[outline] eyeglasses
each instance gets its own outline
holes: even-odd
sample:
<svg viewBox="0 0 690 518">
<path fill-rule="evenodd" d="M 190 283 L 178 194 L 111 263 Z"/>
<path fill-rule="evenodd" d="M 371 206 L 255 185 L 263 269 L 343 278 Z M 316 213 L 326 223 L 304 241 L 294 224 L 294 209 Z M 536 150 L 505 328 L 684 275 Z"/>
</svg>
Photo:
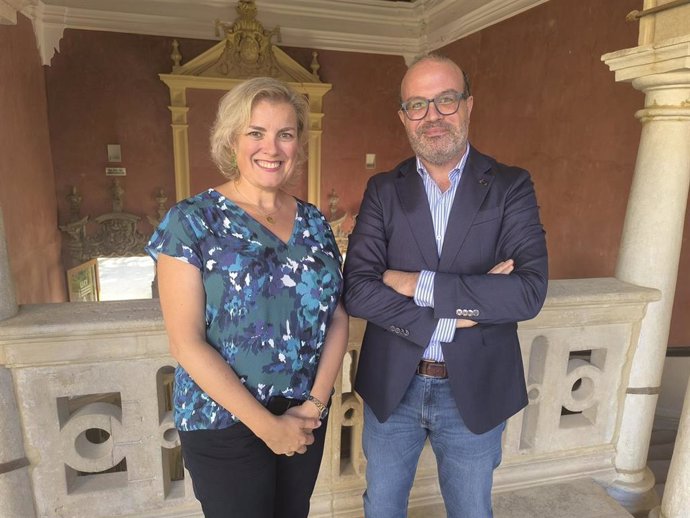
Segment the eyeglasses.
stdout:
<svg viewBox="0 0 690 518">
<path fill-rule="evenodd" d="M 427 114 L 431 103 L 433 102 L 439 114 L 446 116 L 454 114 L 459 110 L 460 101 L 468 98 L 469 94 L 465 92 L 459 93 L 455 91 L 450 93 L 442 93 L 432 99 L 418 98 L 413 98 L 405 102 L 401 103 L 401 108 L 409 120 L 415 121 L 423 119 Z"/>
</svg>

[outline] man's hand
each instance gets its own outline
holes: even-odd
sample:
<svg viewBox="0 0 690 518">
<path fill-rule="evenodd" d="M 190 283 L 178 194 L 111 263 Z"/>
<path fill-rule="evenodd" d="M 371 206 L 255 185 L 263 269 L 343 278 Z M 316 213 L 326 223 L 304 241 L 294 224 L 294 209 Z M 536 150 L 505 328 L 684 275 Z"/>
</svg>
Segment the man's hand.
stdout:
<svg viewBox="0 0 690 518">
<path fill-rule="evenodd" d="M 514 269 L 514 259 L 508 259 L 508 260 L 500 262 L 494 266 L 491 270 L 489 270 L 488 274 L 510 274 Z"/>
<path fill-rule="evenodd" d="M 514 269 L 514 260 L 509 258 L 508 260 L 500 262 L 493 267 L 489 270 L 488 274 L 502 274 L 506 275 L 511 273 Z M 477 323 L 474 321 L 467 319 L 456 319 L 456 328 L 467 328 L 475 326 Z"/>
<path fill-rule="evenodd" d="M 383 283 L 398 293 L 408 297 L 414 297 L 415 292 L 419 276 L 419 272 L 406 272 L 395 270 L 386 270 L 383 275 Z"/>
</svg>

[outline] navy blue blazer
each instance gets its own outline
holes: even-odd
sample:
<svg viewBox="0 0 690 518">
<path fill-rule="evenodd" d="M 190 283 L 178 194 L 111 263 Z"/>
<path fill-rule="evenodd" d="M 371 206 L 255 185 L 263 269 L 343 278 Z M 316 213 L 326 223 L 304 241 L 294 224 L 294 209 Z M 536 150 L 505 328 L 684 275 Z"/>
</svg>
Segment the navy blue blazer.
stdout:
<svg viewBox="0 0 690 518">
<path fill-rule="evenodd" d="M 350 236 L 344 271 L 345 280 L 344 303 L 349 314 L 368 320 L 357 368 L 355 388 L 381 422 L 387 420 L 401 400 L 440 318 L 468 318 L 479 323 L 474 327 L 456 330 L 453 341 L 442 345 L 452 391 L 463 420 L 473 433 L 483 433 L 493 428 L 525 406 L 527 401 L 522 359 L 517 334 L 517 322 L 533 318 L 541 309 L 546 295 L 548 274 L 546 243 L 533 186 L 528 171 L 504 165 L 470 147 L 468 159 L 451 210 L 442 253 L 438 256 L 428 199 L 414 158 L 408 159 L 389 172 L 376 175 L 369 180 L 354 230 Z M 434 308 L 421 307 L 383 284 L 382 275 L 386 269 L 409 271 L 435 271 Z M 511 257 L 516 263 L 511 275 L 486 274 L 494 265 Z"/>
</svg>

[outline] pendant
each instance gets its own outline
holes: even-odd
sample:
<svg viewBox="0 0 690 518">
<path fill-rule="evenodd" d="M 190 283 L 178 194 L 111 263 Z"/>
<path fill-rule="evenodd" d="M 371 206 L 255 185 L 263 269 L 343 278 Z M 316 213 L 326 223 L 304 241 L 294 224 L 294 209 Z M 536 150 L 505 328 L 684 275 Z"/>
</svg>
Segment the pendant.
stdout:
<svg viewBox="0 0 690 518">
<path fill-rule="evenodd" d="M 272 215 L 268 215 L 267 214 L 266 219 L 268 222 L 268 223 L 273 224 L 275 223 L 275 221 Z"/>
</svg>

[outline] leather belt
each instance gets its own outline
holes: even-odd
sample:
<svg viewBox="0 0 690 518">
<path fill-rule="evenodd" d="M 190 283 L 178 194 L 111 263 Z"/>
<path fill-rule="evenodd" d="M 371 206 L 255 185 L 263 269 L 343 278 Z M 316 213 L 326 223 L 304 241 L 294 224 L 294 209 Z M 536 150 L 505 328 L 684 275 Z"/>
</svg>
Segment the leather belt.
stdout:
<svg viewBox="0 0 690 518">
<path fill-rule="evenodd" d="M 447 378 L 448 376 L 445 362 L 438 362 L 427 360 L 421 360 L 417 368 L 416 373 L 420 375 L 435 378 Z"/>
</svg>

